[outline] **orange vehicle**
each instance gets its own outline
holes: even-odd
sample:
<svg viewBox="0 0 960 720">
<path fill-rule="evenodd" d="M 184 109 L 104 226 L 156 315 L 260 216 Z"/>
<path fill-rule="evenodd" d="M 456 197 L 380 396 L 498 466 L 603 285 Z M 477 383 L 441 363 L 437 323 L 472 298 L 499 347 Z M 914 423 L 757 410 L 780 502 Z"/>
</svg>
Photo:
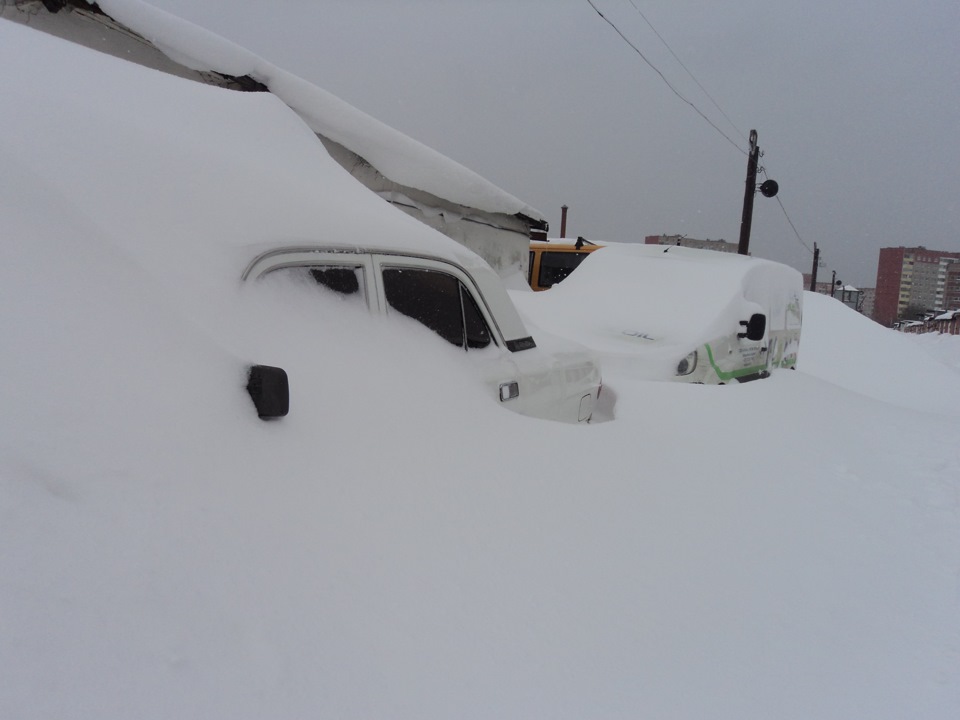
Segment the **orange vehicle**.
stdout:
<svg viewBox="0 0 960 720">
<path fill-rule="evenodd" d="M 528 274 L 528 281 L 532 289 L 536 291 L 545 290 L 560 282 L 576 269 L 583 260 L 592 252 L 603 247 L 579 237 L 575 242 L 563 239 L 544 242 L 531 242 Z"/>
</svg>

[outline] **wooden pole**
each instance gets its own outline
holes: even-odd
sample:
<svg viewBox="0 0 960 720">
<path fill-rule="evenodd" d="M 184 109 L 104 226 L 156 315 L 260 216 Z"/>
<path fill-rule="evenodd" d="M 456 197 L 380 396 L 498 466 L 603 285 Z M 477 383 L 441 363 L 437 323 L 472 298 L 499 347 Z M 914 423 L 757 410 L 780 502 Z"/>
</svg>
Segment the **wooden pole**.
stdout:
<svg viewBox="0 0 960 720">
<path fill-rule="evenodd" d="M 812 292 L 816 292 L 817 274 L 819 263 L 819 249 L 816 243 L 814 243 L 814 250 L 813 265 L 811 274 L 810 291 Z"/>
<path fill-rule="evenodd" d="M 742 217 L 738 253 L 742 255 L 748 255 L 752 218 L 753 205 L 756 188 L 756 177 L 758 165 L 759 149 L 757 142 L 757 131 L 753 128 L 750 133 L 750 150 L 748 156 L 748 161 Z"/>
</svg>

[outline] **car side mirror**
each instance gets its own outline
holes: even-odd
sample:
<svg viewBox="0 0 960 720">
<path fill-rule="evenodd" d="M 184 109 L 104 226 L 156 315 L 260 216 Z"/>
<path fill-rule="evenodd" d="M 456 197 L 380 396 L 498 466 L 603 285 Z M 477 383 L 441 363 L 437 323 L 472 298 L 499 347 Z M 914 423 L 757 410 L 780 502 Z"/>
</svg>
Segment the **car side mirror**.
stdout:
<svg viewBox="0 0 960 720">
<path fill-rule="evenodd" d="M 249 368 L 247 384 L 246 388 L 254 403 L 259 417 L 264 420 L 282 417 L 287 415 L 289 410 L 289 384 L 287 374 L 282 368 L 260 365 L 254 365 Z"/>
<path fill-rule="evenodd" d="M 740 321 L 740 325 L 745 327 L 745 332 L 738 333 L 737 338 L 746 338 L 752 341 L 762 341 L 765 335 L 766 325 L 766 315 L 759 313 L 755 313 L 750 317 L 749 321 Z"/>
</svg>

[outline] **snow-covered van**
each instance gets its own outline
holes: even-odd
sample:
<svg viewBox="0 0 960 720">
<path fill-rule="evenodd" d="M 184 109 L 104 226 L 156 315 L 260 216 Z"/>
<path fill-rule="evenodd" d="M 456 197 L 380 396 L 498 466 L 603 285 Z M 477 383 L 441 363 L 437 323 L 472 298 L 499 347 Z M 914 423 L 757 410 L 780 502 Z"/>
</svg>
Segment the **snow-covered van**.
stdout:
<svg viewBox="0 0 960 720">
<path fill-rule="evenodd" d="M 801 274 L 788 266 L 766 260 L 693 248 L 606 243 L 602 252 L 593 252 L 568 279 L 547 293 L 514 292 L 514 299 L 530 322 L 544 330 L 579 341 L 599 354 L 606 370 L 627 368 L 633 377 L 714 384 L 740 382 L 765 377 L 775 368 L 796 366 L 801 332 L 803 287 Z"/>
</svg>

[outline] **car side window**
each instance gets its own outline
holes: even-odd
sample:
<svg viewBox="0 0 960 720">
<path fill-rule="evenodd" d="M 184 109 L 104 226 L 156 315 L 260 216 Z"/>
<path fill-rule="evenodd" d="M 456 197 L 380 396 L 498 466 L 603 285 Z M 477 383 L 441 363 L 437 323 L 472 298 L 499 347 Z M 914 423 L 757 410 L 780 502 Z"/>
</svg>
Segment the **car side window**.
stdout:
<svg viewBox="0 0 960 720">
<path fill-rule="evenodd" d="M 389 307 L 422 323 L 452 344 L 464 348 L 482 348 L 491 344 L 491 333 L 473 297 L 456 277 L 440 271 L 407 267 L 384 267 L 382 271 L 384 295 Z"/>
<path fill-rule="evenodd" d="M 310 275 L 318 284 L 342 295 L 351 295 L 360 292 L 359 268 L 341 267 L 315 267 L 309 269 Z"/>
<path fill-rule="evenodd" d="M 273 280 L 280 278 L 290 281 L 296 285 L 316 288 L 327 294 L 345 301 L 366 303 L 366 293 L 364 273 L 363 267 L 342 265 L 319 266 L 303 266 L 281 267 L 269 272 L 267 276 Z"/>
</svg>

